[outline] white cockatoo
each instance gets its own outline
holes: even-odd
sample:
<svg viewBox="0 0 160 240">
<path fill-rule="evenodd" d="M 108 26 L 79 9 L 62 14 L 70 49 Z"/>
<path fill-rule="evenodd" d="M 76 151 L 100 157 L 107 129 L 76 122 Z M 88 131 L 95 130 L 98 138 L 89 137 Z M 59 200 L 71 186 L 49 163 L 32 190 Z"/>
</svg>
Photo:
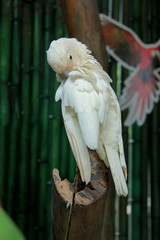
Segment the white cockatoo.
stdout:
<svg viewBox="0 0 160 240">
<path fill-rule="evenodd" d="M 62 113 L 66 131 L 74 155 L 79 169 L 82 181 L 88 184 L 91 179 L 91 167 L 89 155 L 87 147 L 97 152 L 99 156 L 105 163 L 107 167 L 110 167 L 113 178 L 118 195 L 122 195 L 126 196 L 128 194 L 128 190 L 126 182 L 127 174 L 126 161 L 125 163 L 122 137 L 120 108 L 115 94 L 110 85 L 111 79 L 107 73 L 102 68 L 95 58 L 91 55 L 91 51 L 83 44 L 74 38 L 61 38 L 51 42 L 49 49 L 47 52 L 47 60 L 52 69 L 57 73 L 57 80 L 61 83 L 56 92 L 55 99 L 57 101 L 61 99 L 62 105 Z"/>
</svg>

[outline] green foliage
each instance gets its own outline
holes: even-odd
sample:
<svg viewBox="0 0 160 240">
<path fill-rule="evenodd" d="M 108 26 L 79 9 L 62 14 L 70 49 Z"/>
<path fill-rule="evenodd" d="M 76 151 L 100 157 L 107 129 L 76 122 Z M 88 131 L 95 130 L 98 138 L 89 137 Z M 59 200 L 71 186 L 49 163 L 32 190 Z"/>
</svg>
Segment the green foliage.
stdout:
<svg viewBox="0 0 160 240">
<path fill-rule="evenodd" d="M 15 224 L 11 219 L 5 212 L 1 207 L 0 209 L 0 239 L 5 240 L 25 240 L 25 238 L 21 232 Z"/>
</svg>

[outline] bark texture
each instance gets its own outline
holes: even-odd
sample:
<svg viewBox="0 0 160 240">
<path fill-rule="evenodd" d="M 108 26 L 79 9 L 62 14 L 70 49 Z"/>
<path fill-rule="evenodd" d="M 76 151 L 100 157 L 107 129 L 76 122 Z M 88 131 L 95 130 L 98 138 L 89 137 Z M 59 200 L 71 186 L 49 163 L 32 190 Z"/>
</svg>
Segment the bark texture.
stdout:
<svg viewBox="0 0 160 240">
<path fill-rule="evenodd" d="M 52 200 L 53 234 L 53 240 L 74 240 L 72 239 L 80 240 L 84 239 L 87 240 L 96 240 L 101 239 L 101 236 L 103 224 L 104 212 L 108 187 L 108 171 L 104 165 L 95 152 L 90 152 L 91 163 L 92 167 L 92 171 L 91 182 L 87 186 L 83 186 L 77 181 L 75 181 L 76 186 L 70 183 L 67 179 L 61 180 L 59 175 L 59 171 L 56 169 L 53 170 L 53 191 Z M 79 177 L 77 172 L 76 178 Z"/>
</svg>

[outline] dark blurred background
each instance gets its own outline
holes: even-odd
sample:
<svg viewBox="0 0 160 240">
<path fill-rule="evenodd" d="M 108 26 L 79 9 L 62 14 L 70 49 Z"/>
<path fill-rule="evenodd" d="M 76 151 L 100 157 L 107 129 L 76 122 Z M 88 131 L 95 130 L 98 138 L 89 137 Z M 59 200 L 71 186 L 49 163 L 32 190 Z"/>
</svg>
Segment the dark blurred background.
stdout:
<svg viewBox="0 0 160 240">
<path fill-rule="evenodd" d="M 63 125 L 60 106 L 60 102 L 55 103 L 54 97 L 58 84 L 54 73 L 46 62 L 46 52 L 51 41 L 67 35 L 64 17 L 58 0 L 30 0 L 26 1 L 18 0 L 1 0 L 0 5 L 0 198 L 4 209 L 12 218 L 29 240 L 51 240 L 51 200 L 52 172 L 53 168 L 58 168 L 62 179 L 66 177 L 73 181 L 75 174 L 75 161 L 70 148 Z M 160 114 L 159 103 L 157 103 L 143 126 L 139 127 L 135 124 L 128 128 L 123 127 L 123 135 L 126 159 L 128 166 L 128 177 L 129 194 L 127 198 L 118 198 L 115 193 L 114 200 L 114 233 L 110 239 L 125 240 L 159 240 L 160 212 L 160 174 L 160 159 L 159 154 L 160 132 Z M 130 27 L 146 43 L 154 43 L 160 38 L 160 3 L 155 0 L 97 0 L 99 11 Z M 110 77 L 114 80 L 112 85 L 119 98 L 124 84 L 124 80 L 130 73 L 109 56 L 108 60 Z M 122 120 L 126 118 L 127 113 L 123 111 Z"/>
</svg>

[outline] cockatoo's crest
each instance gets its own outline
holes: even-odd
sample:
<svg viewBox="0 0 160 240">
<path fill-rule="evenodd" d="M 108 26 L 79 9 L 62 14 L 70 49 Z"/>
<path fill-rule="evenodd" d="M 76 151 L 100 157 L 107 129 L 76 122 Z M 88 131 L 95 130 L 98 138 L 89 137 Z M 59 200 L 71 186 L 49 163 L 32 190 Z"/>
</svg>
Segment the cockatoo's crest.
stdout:
<svg viewBox="0 0 160 240">
<path fill-rule="evenodd" d="M 84 62 L 86 62 L 87 56 L 91 53 L 90 50 L 87 49 L 86 45 L 85 45 L 78 41 L 74 38 L 69 38 L 71 39 L 66 38 L 62 38 L 51 42 L 49 49 L 47 52 L 47 59 L 49 64 L 56 73 L 63 74 L 69 70 L 76 66 L 83 66 Z"/>
</svg>

